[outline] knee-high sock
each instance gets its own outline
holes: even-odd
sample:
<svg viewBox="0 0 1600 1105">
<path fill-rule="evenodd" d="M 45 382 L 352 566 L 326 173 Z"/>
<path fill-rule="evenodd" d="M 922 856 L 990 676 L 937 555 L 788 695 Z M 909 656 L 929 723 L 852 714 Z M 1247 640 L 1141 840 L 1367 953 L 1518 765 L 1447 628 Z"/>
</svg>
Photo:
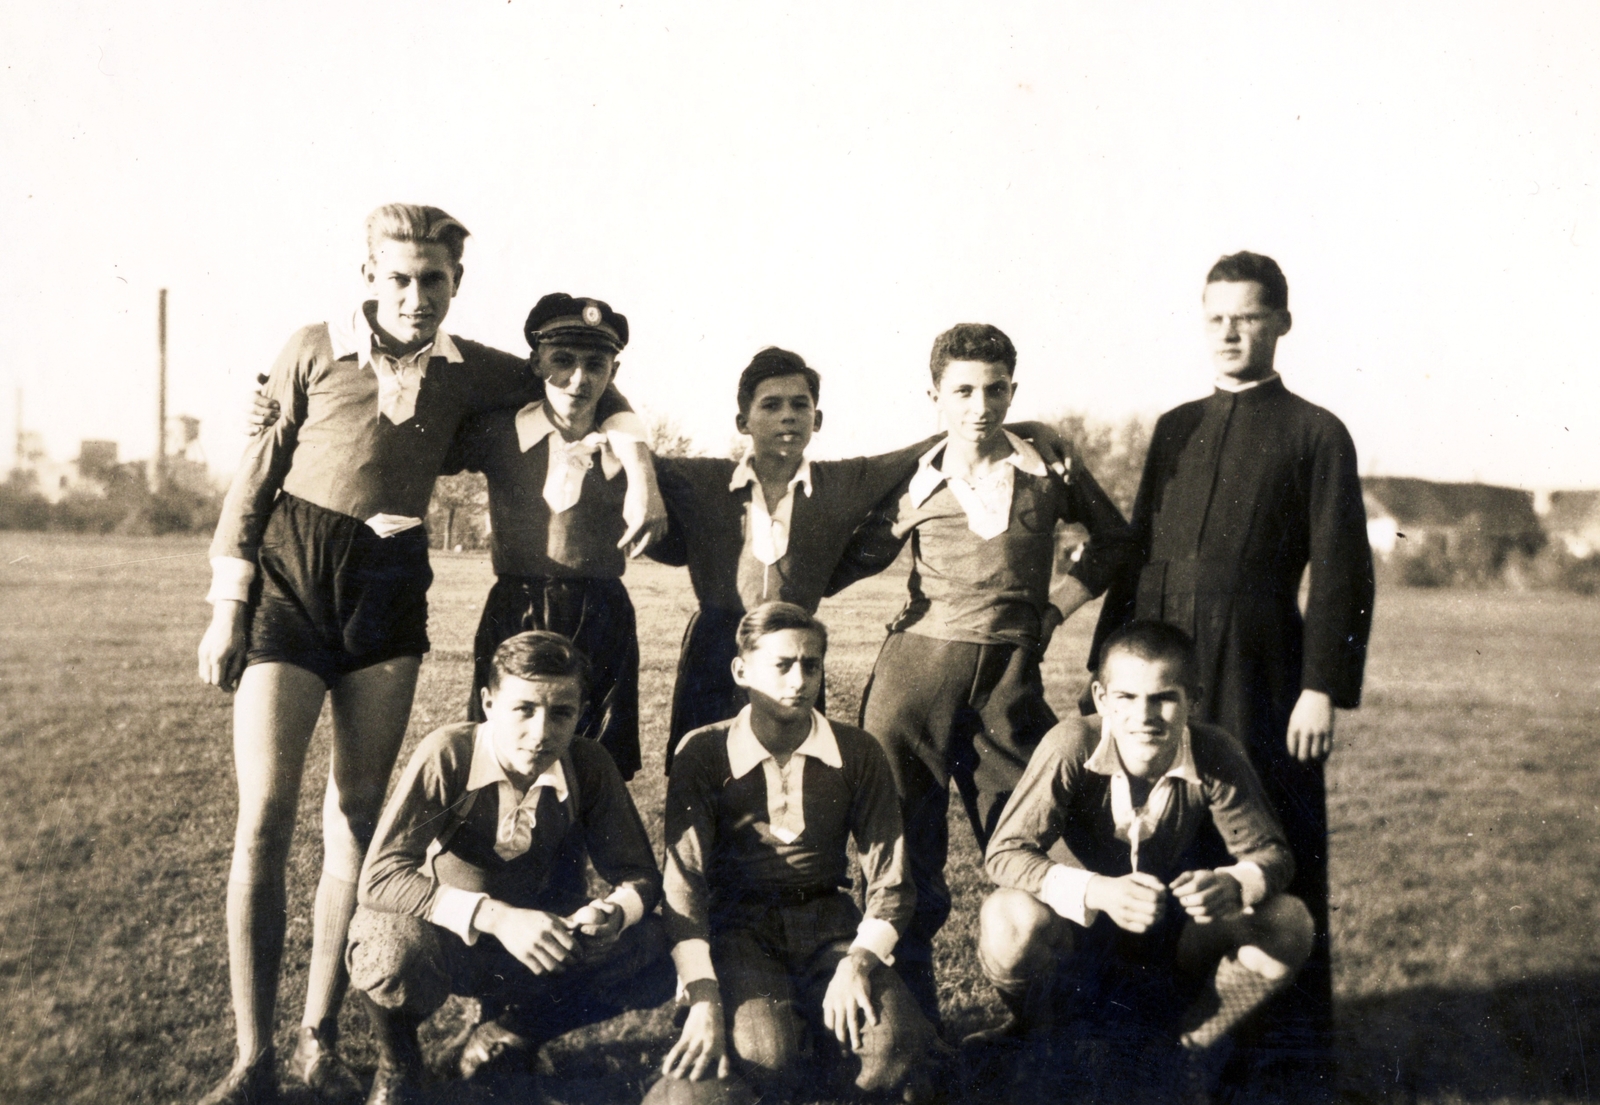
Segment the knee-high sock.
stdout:
<svg viewBox="0 0 1600 1105">
<path fill-rule="evenodd" d="M 1273 995 L 1288 986 L 1295 976 L 1291 970 L 1278 979 L 1270 979 L 1242 965 L 1233 954 L 1222 958 L 1205 989 L 1185 1013 L 1180 1026 L 1182 1046 L 1191 1050 L 1202 1050 L 1212 1047 Z"/>
<path fill-rule="evenodd" d="M 272 1045 L 272 1032 L 286 922 L 286 894 L 282 874 L 277 879 L 264 882 L 229 882 L 227 894 L 227 922 L 231 989 L 240 1058 L 248 1062 Z"/>
<path fill-rule="evenodd" d="M 317 1028 L 325 1041 L 331 1044 L 337 1039 L 337 1017 L 348 983 L 344 954 L 349 926 L 357 905 L 357 886 L 325 870 L 321 873 L 314 904 L 313 939 L 307 986 L 306 1006 L 301 1024 Z"/>
</svg>

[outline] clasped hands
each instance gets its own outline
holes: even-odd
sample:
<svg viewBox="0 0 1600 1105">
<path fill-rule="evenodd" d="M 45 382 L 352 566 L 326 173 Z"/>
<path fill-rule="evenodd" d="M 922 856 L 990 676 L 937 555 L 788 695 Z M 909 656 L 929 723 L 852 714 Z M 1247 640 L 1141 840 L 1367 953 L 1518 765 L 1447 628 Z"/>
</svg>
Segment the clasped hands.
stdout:
<svg viewBox="0 0 1600 1105">
<path fill-rule="evenodd" d="M 566 917 L 538 910 L 516 908 L 491 899 L 485 899 L 478 908 L 472 924 L 481 932 L 494 936 L 506 950 L 536 975 L 557 973 L 616 942 L 622 931 L 625 917 L 621 905 L 596 899 Z"/>
<path fill-rule="evenodd" d="M 1184 909 L 1192 921 L 1199 924 L 1230 920 L 1244 909 L 1241 885 L 1230 873 L 1213 870 L 1184 871 L 1169 885 L 1152 875 L 1138 872 L 1116 878 L 1098 875 L 1091 878 L 1085 888 L 1084 902 L 1087 909 L 1105 912 L 1119 928 L 1141 934 L 1150 929 L 1164 913 L 1170 896 Z"/>
</svg>

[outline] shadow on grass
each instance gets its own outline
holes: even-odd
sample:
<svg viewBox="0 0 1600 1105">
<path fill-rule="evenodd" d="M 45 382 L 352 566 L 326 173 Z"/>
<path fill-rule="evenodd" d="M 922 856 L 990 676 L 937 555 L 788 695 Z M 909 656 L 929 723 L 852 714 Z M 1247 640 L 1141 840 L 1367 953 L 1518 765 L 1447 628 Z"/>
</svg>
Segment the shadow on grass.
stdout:
<svg viewBox="0 0 1600 1105">
<path fill-rule="evenodd" d="M 1540 977 L 1502 984 L 1487 990 L 1429 987 L 1341 1002 L 1338 1009 L 1342 1086 L 1351 1099 L 1367 1101 L 1425 1101 L 1445 1098 L 1471 1102 L 1511 1100 L 1594 1100 L 1600 1096 L 1600 973 Z"/>
</svg>

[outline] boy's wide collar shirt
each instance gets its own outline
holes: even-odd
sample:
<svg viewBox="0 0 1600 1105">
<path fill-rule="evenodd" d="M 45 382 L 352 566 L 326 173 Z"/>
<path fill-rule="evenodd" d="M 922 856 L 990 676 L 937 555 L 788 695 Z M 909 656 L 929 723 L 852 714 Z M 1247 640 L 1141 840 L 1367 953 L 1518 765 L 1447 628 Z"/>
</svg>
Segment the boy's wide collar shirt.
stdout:
<svg viewBox="0 0 1600 1105">
<path fill-rule="evenodd" d="M 740 861 L 725 853 L 754 846 L 741 830 L 738 840 L 713 840 L 715 795 L 752 773 L 759 763 L 764 772 L 767 829 L 784 851 L 794 847 L 832 852 L 844 858 L 844 835 L 854 835 L 867 888 L 867 914 L 860 921 L 851 947 L 868 950 L 889 966 L 900 935 L 894 923 L 876 914 L 883 909 L 910 911 L 902 899 L 910 881 L 904 867 L 898 804 L 887 762 L 872 737 L 851 727 L 853 767 L 847 767 L 838 732 L 825 716 L 813 710 L 812 731 L 781 768 L 755 735 L 751 724 L 752 708 L 748 705 L 731 721 L 699 731 L 698 741 L 721 741 L 727 764 L 725 775 L 705 745 L 696 745 L 686 760 L 681 749 L 668 790 L 667 912 L 694 935 L 676 937 L 672 953 L 682 985 L 716 976 L 707 935 L 709 900 L 706 873 Z M 803 808 L 806 765 L 812 759 L 831 773 L 864 780 L 851 801 L 813 797 L 823 821 L 808 834 Z M 740 825 L 760 822 L 757 810 L 740 810 L 733 816 Z M 875 771 L 863 771 L 862 756 L 876 758 Z M 754 845 L 755 849 L 766 853 L 772 845 Z"/>
<path fill-rule="evenodd" d="M 1027 442 L 1008 431 L 1003 431 L 1013 451 L 986 476 L 976 479 L 948 476 L 939 466 L 949 442 L 944 440 L 923 455 L 908 487 L 909 498 L 913 506 L 920 507 L 943 485 L 947 484 L 967 516 L 969 528 L 986 541 L 1006 532 L 1009 526 L 1015 480 L 1014 473 L 1019 470 L 1040 478 L 1048 475 L 1048 469 L 1039 453 Z"/>
<path fill-rule="evenodd" d="M 519 448 L 526 453 L 542 442 L 548 441 L 548 462 L 542 495 L 546 503 L 555 514 L 564 513 L 579 502 L 585 477 L 594 466 L 597 455 L 606 480 L 614 479 L 622 467 L 604 431 L 596 430 L 574 441 L 566 441 L 549 417 L 546 402 L 525 405 L 514 418 Z"/>
<path fill-rule="evenodd" d="M 1130 844 L 1130 869 L 1139 871 L 1139 842 L 1149 840 L 1160 828 L 1176 787 L 1185 784 L 1202 786 L 1193 755 L 1191 731 L 1186 725 L 1173 763 L 1152 788 L 1142 807 L 1134 807 L 1128 776 L 1106 722 L 1102 719 L 1100 741 L 1083 765 L 1086 769 L 1110 778 L 1111 811 L 1117 839 Z M 1099 917 L 1099 911 L 1088 909 L 1085 896 L 1089 882 L 1097 874 L 1083 868 L 1057 863 L 1048 870 L 1037 896 L 1057 914 L 1088 928 Z M 1231 875 L 1240 884 L 1243 901 L 1247 910 L 1268 896 L 1264 870 L 1252 861 L 1242 861 L 1214 870 Z"/>
<path fill-rule="evenodd" d="M 836 769 L 842 769 L 843 762 L 831 724 L 823 714 L 813 709 L 811 732 L 782 766 L 762 744 L 751 726 L 752 707 L 746 705 L 735 718 L 728 733 L 727 746 L 731 777 L 739 780 L 759 764 L 763 769 L 766 783 L 769 823 L 772 834 L 785 844 L 793 844 L 804 831 L 803 781 L 806 758 L 813 758 Z"/>
<path fill-rule="evenodd" d="M 434 340 L 409 354 L 398 357 L 382 349 L 363 302 L 349 318 L 328 322 L 329 340 L 336 360 L 355 355 L 361 367 L 370 369 L 378 380 L 380 413 L 398 426 L 414 416 L 417 397 L 431 357 L 439 356 L 451 363 L 461 363 L 464 358 L 448 333 L 439 330 Z"/>
<path fill-rule="evenodd" d="M 534 780 L 524 793 L 510 780 L 494 753 L 491 734 L 486 723 L 477 727 L 467 785 L 468 792 L 492 785 L 497 789 L 499 817 L 494 852 L 503 859 L 510 860 L 527 853 L 531 845 L 540 789 L 553 789 L 557 801 L 564 802 L 568 799 L 568 786 L 564 770 L 559 760 Z"/>
<path fill-rule="evenodd" d="M 767 568 L 779 562 L 788 552 L 796 490 L 802 487 L 808 498 L 813 495 L 810 461 L 804 458 L 795 474 L 788 483 L 786 491 L 776 508 L 769 511 L 762 485 L 747 455 L 738 462 L 732 474 L 728 487 L 729 492 L 736 493 L 749 486 L 750 492 L 745 514 L 748 545 L 751 556 Z"/>
</svg>

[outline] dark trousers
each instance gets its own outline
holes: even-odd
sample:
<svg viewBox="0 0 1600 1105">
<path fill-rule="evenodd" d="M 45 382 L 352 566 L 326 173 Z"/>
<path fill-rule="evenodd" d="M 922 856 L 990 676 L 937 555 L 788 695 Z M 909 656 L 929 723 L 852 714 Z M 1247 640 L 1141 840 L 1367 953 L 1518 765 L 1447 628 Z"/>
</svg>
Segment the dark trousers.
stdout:
<svg viewBox="0 0 1600 1105">
<path fill-rule="evenodd" d="M 490 590 L 474 641 L 474 677 L 467 715 L 473 721 L 483 721 L 481 691 L 487 684 L 495 649 L 509 637 L 532 629 L 563 634 L 590 660 L 592 678 L 589 702 L 578 724 L 578 735 L 596 741 L 609 752 L 624 780 L 631 779 L 641 765 L 638 719 L 639 650 L 634 609 L 622 580 L 605 578 L 501 577 Z"/>
<path fill-rule="evenodd" d="M 949 850 L 948 814 L 949 784 L 954 779 L 980 851 L 985 848 L 999 816 L 1040 738 L 1058 722 L 1044 697 L 1036 649 L 1022 645 L 957 643 L 898 631 L 887 636 L 863 695 L 862 726 L 885 748 L 901 799 L 907 859 L 917 892 L 916 912 L 896 948 L 896 960 L 907 965 L 907 979 L 932 965 L 932 940 L 949 916 L 952 901 L 944 872 Z M 917 993 L 926 1011 L 931 995 Z"/>
<path fill-rule="evenodd" d="M 891 1093 L 913 1077 L 923 1062 L 934 1033 L 901 979 L 891 968 L 881 966 L 871 973 L 872 999 L 879 1023 L 866 1025 L 859 1053 L 840 1045 L 823 1023 L 822 1002 L 840 961 L 848 955 L 861 915 L 849 895 L 834 893 L 796 904 L 744 902 L 722 907 L 713 914 L 711 948 L 724 1004 L 730 1045 L 741 1072 L 759 1087 L 781 1090 L 830 1081 L 835 1092 L 848 1094 L 850 1087 L 866 1093 Z"/>
<path fill-rule="evenodd" d="M 694 730 L 735 717 L 748 701 L 747 693 L 732 680 L 731 664 L 737 653 L 736 630 L 745 612 L 712 607 L 701 607 L 690 617 L 682 641 L 671 710 L 670 732 L 665 755 L 665 772 L 670 773 L 676 747 L 683 737 Z M 818 711 L 826 711 L 825 687 L 816 704 Z"/>
<path fill-rule="evenodd" d="M 499 1019 L 510 1029 L 538 1043 L 634 1009 L 654 1008 L 672 999 L 676 983 L 662 922 L 652 914 L 626 930 L 610 948 L 554 974 L 535 975 L 490 936 L 481 936 L 470 946 L 454 933 L 414 916 L 370 910 L 359 908 L 351 924 L 345 959 L 353 987 L 366 993 L 378 1006 L 424 1020 L 443 1005 L 450 993 L 480 999 L 485 1019 Z"/>
</svg>

